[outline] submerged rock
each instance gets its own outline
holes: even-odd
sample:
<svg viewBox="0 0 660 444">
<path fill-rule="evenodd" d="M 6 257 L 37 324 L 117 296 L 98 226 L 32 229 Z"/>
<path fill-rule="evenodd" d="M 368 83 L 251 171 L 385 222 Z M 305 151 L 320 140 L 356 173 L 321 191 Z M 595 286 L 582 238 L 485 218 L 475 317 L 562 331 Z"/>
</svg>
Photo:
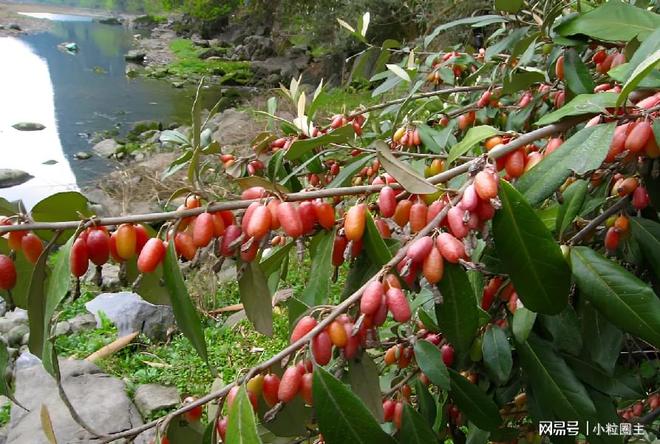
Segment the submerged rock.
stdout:
<svg viewBox="0 0 660 444">
<path fill-rule="evenodd" d="M 34 177 L 26 172 L 21 170 L 0 168 L 0 188 L 6 188 L 14 186 L 19 185 L 28 181 Z"/>
<path fill-rule="evenodd" d="M 86 160 L 90 158 L 91 158 L 91 154 L 89 152 L 81 151 L 74 154 L 74 158 L 80 160 Z"/>
</svg>

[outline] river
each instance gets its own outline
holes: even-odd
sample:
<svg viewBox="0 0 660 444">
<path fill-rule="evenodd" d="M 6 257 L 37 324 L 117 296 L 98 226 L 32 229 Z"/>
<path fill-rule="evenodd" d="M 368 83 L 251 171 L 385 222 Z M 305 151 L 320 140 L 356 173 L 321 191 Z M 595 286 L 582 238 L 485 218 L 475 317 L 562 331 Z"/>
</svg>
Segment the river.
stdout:
<svg viewBox="0 0 660 444">
<path fill-rule="evenodd" d="M 34 177 L 26 183 L 9 188 L 0 189 L 0 196 L 10 200 L 22 199 L 28 208 L 41 199 L 55 192 L 76 189 L 91 182 L 115 166 L 112 161 L 95 156 L 87 160 L 75 160 L 74 153 L 91 150 L 89 136 L 95 132 L 116 129 L 123 135 L 136 121 L 147 120 L 187 123 L 190 119 L 190 110 L 195 88 L 174 89 L 167 81 L 144 78 L 130 78 L 125 75 L 126 63 L 123 56 L 132 46 L 133 32 L 125 27 L 101 24 L 84 15 L 28 14 L 53 21 L 48 31 L 24 36 L 0 38 L 0 58 L 3 62 L 0 71 L 0 148 L 2 155 L 0 167 L 26 171 Z M 18 131 L 11 126 L 19 122 L 37 122 L 46 126 L 42 131 Z M 75 42 L 80 50 L 72 53 L 57 47 L 63 42 Z"/>
</svg>

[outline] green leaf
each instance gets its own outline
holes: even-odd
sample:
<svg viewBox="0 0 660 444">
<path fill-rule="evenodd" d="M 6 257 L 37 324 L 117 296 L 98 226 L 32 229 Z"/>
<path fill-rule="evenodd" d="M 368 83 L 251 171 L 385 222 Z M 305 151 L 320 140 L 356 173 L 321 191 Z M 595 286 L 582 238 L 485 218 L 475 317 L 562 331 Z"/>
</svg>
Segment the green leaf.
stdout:
<svg viewBox="0 0 660 444">
<path fill-rule="evenodd" d="M 446 23 L 443 24 L 437 27 L 429 34 L 424 38 L 424 47 L 427 47 L 440 33 L 444 31 L 460 25 L 470 25 L 473 27 L 479 27 L 486 26 L 490 24 L 507 22 L 508 19 L 499 15 L 481 15 L 479 16 L 469 17 L 463 18 Z"/>
<path fill-rule="evenodd" d="M 532 84 L 546 81 L 543 73 L 536 71 L 528 71 L 520 69 L 512 72 L 508 75 L 504 77 L 503 88 L 503 94 L 511 94 L 529 88 Z"/>
<path fill-rule="evenodd" d="M 38 357 L 42 356 L 44 346 L 44 342 L 49 331 L 50 319 L 45 320 L 46 291 L 47 265 L 49 250 L 44 249 L 33 269 L 28 292 L 27 301 L 28 318 L 30 330 L 28 345 L 31 353 Z M 54 284 L 65 278 L 67 291 L 71 277 L 68 268 L 62 269 L 61 256 L 67 256 L 60 253 L 57 258 L 56 268 L 56 273 L 67 273 L 65 274 L 53 275 L 50 282 Z"/>
<path fill-rule="evenodd" d="M 348 376 L 349 382 L 353 391 L 362 401 L 375 417 L 378 422 L 384 421 L 384 414 L 382 404 L 382 396 L 379 383 L 379 372 L 378 368 L 372 359 L 367 353 L 363 353 L 358 359 L 352 359 L 348 361 Z"/>
<path fill-rule="evenodd" d="M 653 71 L 657 69 L 660 63 L 660 49 L 658 49 L 646 59 L 637 66 L 632 72 L 623 87 L 617 101 L 616 105 L 617 107 L 623 104 L 628 96 L 640 83 L 644 79 Z"/>
<path fill-rule="evenodd" d="M 257 331 L 267 336 L 271 336 L 273 331 L 272 303 L 270 290 L 269 290 L 265 274 L 259 265 L 253 261 L 247 264 L 241 277 L 238 282 L 241 301 L 245 309 L 247 317 L 254 326 Z"/>
<path fill-rule="evenodd" d="M 332 143 L 342 143 L 346 141 L 354 135 L 354 130 L 352 125 L 349 124 L 331 131 L 324 135 L 318 137 L 298 140 L 292 143 L 285 155 L 286 159 L 293 160 L 297 159 L 314 149 Z"/>
<path fill-rule="evenodd" d="M 425 418 L 429 425 L 433 426 L 437 416 L 437 407 L 436 402 L 426 386 L 417 378 L 413 385 L 417 400 L 417 404 L 421 415 Z"/>
<path fill-rule="evenodd" d="M 386 171 L 407 191 L 414 194 L 431 194 L 437 191 L 436 187 L 425 179 L 420 176 L 406 163 L 398 159 L 393 155 L 389 146 L 382 141 L 377 140 L 371 145 L 376 149 L 378 158 Z"/>
<path fill-rule="evenodd" d="M 382 266 L 392 258 L 392 254 L 381 236 L 370 212 L 367 212 L 366 221 L 366 228 L 364 238 L 364 243 L 367 253 L 374 264 Z"/>
<path fill-rule="evenodd" d="M 440 132 L 432 128 L 425 124 L 421 124 L 417 126 L 423 146 L 428 150 L 434 153 L 441 153 L 442 149 L 436 138 L 440 136 Z"/>
<path fill-rule="evenodd" d="M 171 305 L 168 290 L 165 288 L 163 278 L 163 267 L 161 263 L 152 273 L 143 274 L 139 281 L 138 285 L 133 287 L 133 291 L 138 294 L 144 299 L 152 304 Z M 137 256 L 125 262 L 126 263 L 126 274 L 128 282 L 134 282 L 140 274 L 137 268 Z"/>
<path fill-rule="evenodd" d="M 561 313 L 554 315 L 540 315 L 540 324 L 549 332 L 552 337 L 554 347 L 560 351 L 564 351 L 574 355 L 578 355 L 582 349 L 582 337 L 576 312 L 572 306 L 568 305 Z"/>
<path fill-rule="evenodd" d="M 375 157 L 373 154 L 368 154 L 366 155 L 358 156 L 350 163 L 342 167 L 339 173 L 327 186 L 329 188 L 333 188 L 340 187 L 348 185 L 357 172 L 359 171 L 369 162 Z"/>
<path fill-rule="evenodd" d="M 474 424 L 470 423 L 468 427 L 468 431 L 466 439 L 466 444 L 487 444 L 489 441 L 490 432 L 482 430 L 475 426 Z"/>
<path fill-rule="evenodd" d="M 415 359 L 422 372 L 427 375 L 432 383 L 443 389 L 447 390 L 450 388 L 449 377 L 449 373 L 447 368 L 443 361 L 441 351 L 433 344 L 425 340 L 418 340 L 414 346 Z"/>
<path fill-rule="evenodd" d="M 328 444 L 343 444 L 347 443 L 368 444 L 395 443 L 394 439 L 382 430 L 378 423 L 367 408 L 351 390 L 322 367 L 315 367 L 313 374 L 313 383 L 312 387 L 315 409 L 317 414 L 319 429 Z"/>
<path fill-rule="evenodd" d="M 428 444 L 438 442 L 438 439 L 426 420 L 406 402 L 403 409 L 401 433 L 399 435 L 399 442 L 403 444 Z"/>
<path fill-rule="evenodd" d="M 493 136 L 502 133 L 497 129 L 487 125 L 481 125 L 469 129 L 462 140 L 451 148 L 446 163 L 451 164 L 459 157 L 467 153 L 478 143 Z"/>
<path fill-rule="evenodd" d="M 554 151 L 521 177 L 516 184 L 517 189 L 523 193 L 531 205 L 537 205 L 554 192 L 566 179 L 572 172 L 582 175 L 599 167 L 605 159 L 614 133 L 615 123 L 610 123 L 592 126 L 581 130 L 567 140 Z"/>
<path fill-rule="evenodd" d="M 502 422 L 497 405 L 493 401 L 487 394 L 476 385 L 471 383 L 455 370 L 449 369 L 451 384 L 451 389 L 450 393 L 456 404 L 469 420 L 482 430 L 491 431 L 497 429 Z"/>
<path fill-rule="evenodd" d="M 579 315 L 581 323 L 581 335 L 583 339 L 583 344 L 582 355 L 597 364 L 610 376 L 614 374 L 615 365 L 617 361 L 622 347 L 624 336 L 623 332 L 608 321 L 594 308 L 593 304 L 583 298 L 579 298 Z"/>
<path fill-rule="evenodd" d="M 609 321 L 623 330 L 628 332 L 645 340 L 656 347 L 660 347 L 660 301 L 652 289 L 645 283 L 619 265 L 601 255 L 588 247 L 572 247 L 571 252 L 571 261 L 574 279 L 582 295 L 588 299 Z"/>
<path fill-rule="evenodd" d="M 459 353 L 467 354 L 478 327 L 478 314 L 476 302 L 472 287 L 466 273 L 460 265 L 446 263 L 443 278 L 438 284 L 443 300 L 442 304 L 436 304 L 435 309 L 439 325 L 444 335 Z"/>
<path fill-rule="evenodd" d="M 559 238 L 562 239 L 564 233 L 571 225 L 576 216 L 580 213 L 586 197 L 588 189 L 588 184 L 586 180 L 579 179 L 569 186 L 563 193 L 563 202 L 559 208 L 556 220 L 556 228 Z"/>
<path fill-rule="evenodd" d="M 497 42 L 488 46 L 486 50 L 484 60 L 489 61 L 496 55 L 514 48 L 519 41 L 526 37 L 529 27 L 524 27 L 520 28 L 517 28 L 508 33 L 504 38 Z"/>
<path fill-rule="evenodd" d="M 511 373 L 513 363 L 511 349 L 504 331 L 498 327 L 494 326 L 487 329 L 483 336 L 482 345 L 483 361 L 487 369 L 498 385 L 502 385 L 508 380 Z"/>
<path fill-rule="evenodd" d="M 554 29 L 560 36 L 586 35 L 597 40 L 608 41 L 622 41 L 627 42 L 636 37 L 641 41 L 660 27 L 660 16 L 650 11 L 616 0 L 606 2 L 597 8 L 564 22 Z"/>
<path fill-rule="evenodd" d="M 226 441 L 231 443 L 242 444 L 257 444 L 262 442 L 257 432 L 257 428 L 252 406 L 247 394 L 245 387 L 241 386 L 229 411 L 229 417 L 226 434 Z"/>
<path fill-rule="evenodd" d="M 564 71 L 565 79 L 564 81 L 567 87 L 574 95 L 587 94 L 592 94 L 596 85 L 591 75 L 591 74 L 577 52 L 574 48 L 568 48 L 564 54 Z"/>
<path fill-rule="evenodd" d="M 534 124 L 540 126 L 551 124 L 569 116 L 577 116 L 587 114 L 597 114 L 604 113 L 606 108 L 615 107 L 619 94 L 611 92 L 605 92 L 594 94 L 582 94 L 577 96 L 557 110 L 545 115 Z"/>
<path fill-rule="evenodd" d="M 334 231 L 329 231 L 323 230 L 313 237 L 310 244 L 311 264 L 308 281 L 301 296 L 301 300 L 308 305 L 313 306 L 326 303 L 328 299 L 333 271 L 332 262 L 333 241 L 335 236 Z"/>
<path fill-rule="evenodd" d="M 595 390 L 588 390 L 590 396 L 596 408 L 597 414 L 596 420 L 598 424 L 619 423 L 619 417 L 617 413 L 615 400 Z M 590 439 L 595 444 L 624 444 L 624 436 L 612 434 L 610 435 L 604 434 L 594 436 L 590 433 Z"/>
<path fill-rule="evenodd" d="M 406 70 L 395 64 L 386 64 L 386 68 L 406 82 L 411 82 L 411 80 L 410 76 Z"/>
<path fill-rule="evenodd" d="M 516 349 L 520 358 L 521 365 L 533 390 L 540 404 L 552 412 L 558 419 L 575 420 L 584 420 L 595 416 L 595 408 L 583 385 L 575 376 L 561 356 L 555 353 L 550 344 L 531 335 L 526 342 L 520 342 L 516 344 Z"/>
<path fill-rule="evenodd" d="M 52 320 L 56 310 L 69 292 L 71 280 L 70 263 L 70 253 L 74 240 L 72 236 L 63 247 L 61 247 L 56 257 L 52 273 L 46 284 L 46 295 L 43 308 L 43 320 L 44 324 L 42 336 L 40 342 L 43 351 L 38 355 L 44 360 L 49 348 L 47 338 L 50 333 Z M 38 350 L 37 345 L 30 337 L 30 351 L 35 354 Z M 35 322 L 38 321 L 39 310 L 35 309 L 36 317 Z"/>
<path fill-rule="evenodd" d="M 512 327 L 512 331 L 516 341 L 521 342 L 526 341 L 534 325 L 537 315 L 536 313 L 524 307 L 518 307 L 513 316 Z"/>
<path fill-rule="evenodd" d="M 31 210 L 31 218 L 36 222 L 57 222 L 73 220 L 78 220 L 82 218 L 91 216 L 92 214 L 88 206 L 89 202 L 81 193 L 73 191 L 68 191 L 50 195 L 37 203 Z M 47 241 L 53 237 L 55 231 L 49 230 L 37 230 L 36 233 L 39 237 Z M 75 230 L 71 229 L 63 232 L 58 241 L 62 244 L 71 236 L 74 234 Z"/>
<path fill-rule="evenodd" d="M 630 59 L 629 63 L 625 63 L 611 69 L 607 74 L 612 78 L 622 83 L 624 83 L 629 80 L 633 71 L 652 56 L 656 52 L 660 49 L 660 27 L 641 43 Z M 660 83 L 660 72 L 651 72 L 649 76 L 644 79 L 637 85 L 641 87 L 657 87 Z"/>
<path fill-rule="evenodd" d="M 634 217 L 630 219 L 633 237 L 637 240 L 644 256 L 646 260 L 650 265 L 656 277 L 660 278 L 660 224 L 654 221 L 640 217 Z"/>
<path fill-rule="evenodd" d="M 615 377 L 609 375 L 598 365 L 583 358 L 568 355 L 564 355 L 566 362 L 570 366 L 577 377 L 584 383 L 602 392 L 613 396 L 622 397 L 628 399 L 638 399 L 642 394 L 622 383 Z"/>
<path fill-rule="evenodd" d="M 206 344 L 200 318 L 191 300 L 183 279 L 175 251 L 174 242 L 170 242 L 163 263 L 163 275 L 166 287 L 169 293 L 173 311 L 177 324 L 182 333 L 190 340 L 193 346 L 202 359 L 208 363 L 208 357 Z"/>
<path fill-rule="evenodd" d="M 507 182 L 501 180 L 499 196 L 502 202 L 502 209 L 496 213 L 493 223 L 493 233 L 497 252 L 516 289 L 518 295 L 525 306 L 532 311 L 550 314 L 559 313 L 567 305 L 570 282 L 570 271 L 558 245 L 554 240 L 550 232 L 534 212 L 523 196 Z"/>
</svg>

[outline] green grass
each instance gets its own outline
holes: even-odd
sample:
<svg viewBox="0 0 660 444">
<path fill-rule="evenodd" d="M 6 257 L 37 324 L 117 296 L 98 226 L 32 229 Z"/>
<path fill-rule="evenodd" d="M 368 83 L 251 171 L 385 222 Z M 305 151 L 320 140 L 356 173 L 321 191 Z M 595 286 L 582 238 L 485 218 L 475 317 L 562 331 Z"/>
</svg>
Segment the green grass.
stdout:
<svg viewBox="0 0 660 444">
<path fill-rule="evenodd" d="M 179 332 L 166 343 L 154 343 L 142 335 L 129 346 L 113 355 L 96 363 L 107 373 L 122 378 L 127 384 L 128 391 L 131 395 L 138 385 L 148 383 L 176 386 L 182 396 L 200 396 L 209 392 L 214 379 L 208 367 L 197 354 L 190 342 Z M 289 330 L 287 309 L 275 308 L 274 313 L 273 337 L 267 337 L 255 331 L 249 321 L 244 320 L 231 327 L 223 326 L 225 319 L 216 322 L 211 317 L 204 320 L 204 330 L 211 365 L 218 370 L 218 376 L 225 382 L 231 381 L 241 372 L 269 358 L 284 348 L 288 344 Z M 101 328 L 60 337 L 56 341 L 57 352 L 62 356 L 83 359 L 117 338 L 117 329 L 109 322 L 104 322 Z M 292 253 L 289 271 L 279 288 L 292 288 L 298 297 L 307 283 L 309 269 L 309 256 L 300 264 Z M 237 282 L 229 282 L 220 287 L 214 296 L 207 296 L 205 303 L 215 307 L 230 305 L 240 301 Z M 84 303 L 93 298 L 96 292 L 88 289 L 83 291 L 79 299 L 66 305 L 59 318 L 65 320 L 85 312 Z M 331 287 L 331 301 L 336 304 L 343 284 L 342 279 Z"/>
<path fill-rule="evenodd" d="M 218 75 L 223 76 L 226 81 L 230 80 L 235 83 L 243 84 L 247 83 L 252 77 L 252 72 L 250 68 L 250 63 L 246 61 L 231 61 L 209 60 L 200 59 L 198 56 L 204 49 L 196 47 L 191 40 L 185 39 L 175 39 L 170 42 L 170 47 L 176 57 L 175 61 L 167 66 L 168 72 L 182 77 L 186 77 L 200 75 Z"/>
<path fill-rule="evenodd" d="M 3 427 L 8 424 L 10 420 L 11 402 L 6 403 L 0 407 L 0 427 Z"/>
<path fill-rule="evenodd" d="M 372 98 L 370 90 L 356 90 L 352 88 L 333 88 L 324 92 L 318 99 L 318 104 L 317 109 L 327 111 L 329 115 L 342 112 L 349 112 L 361 105 L 367 106 L 372 104 L 379 103 L 379 98 Z"/>
</svg>

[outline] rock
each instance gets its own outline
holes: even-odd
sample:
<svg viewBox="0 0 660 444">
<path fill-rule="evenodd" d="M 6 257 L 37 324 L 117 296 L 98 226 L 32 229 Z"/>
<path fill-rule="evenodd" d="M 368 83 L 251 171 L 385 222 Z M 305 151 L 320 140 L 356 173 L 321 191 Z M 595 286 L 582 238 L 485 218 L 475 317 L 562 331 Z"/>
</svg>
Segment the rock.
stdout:
<svg viewBox="0 0 660 444">
<path fill-rule="evenodd" d="M 11 126 L 17 130 L 22 131 L 39 131 L 45 129 L 45 126 L 42 124 L 34 122 L 20 122 L 13 125 Z"/>
<path fill-rule="evenodd" d="M 102 157 L 109 157 L 116 153 L 116 152 L 121 146 L 116 140 L 112 139 L 104 139 L 93 146 L 92 150 L 98 155 Z"/>
<path fill-rule="evenodd" d="M 44 165 L 54 165 L 58 163 L 58 161 L 52 159 L 41 163 Z"/>
<path fill-rule="evenodd" d="M 127 77 L 132 78 L 137 77 L 143 69 L 138 65 L 131 63 L 127 63 L 125 69 L 125 73 Z"/>
<path fill-rule="evenodd" d="M 215 114 L 209 121 L 208 127 L 212 129 L 215 128 L 212 137 L 215 140 L 221 141 L 222 145 L 241 145 L 246 144 L 249 146 L 253 135 L 256 134 L 258 125 L 251 115 L 245 112 L 237 110 L 233 108 L 229 108 L 221 113 Z"/>
<path fill-rule="evenodd" d="M 217 47 L 213 46 L 201 51 L 198 55 L 198 58 L 203 59 L 209 59 L 213 58 L 215 60 L 219 60 L 226 57 L 228 53 L 228 48 Z"/>
<path fill-rule="evenodd" d="M 65 321 L 61 321 L 56 324 L 53 335 L 57 337 L 69 334 L 71 331 L 71 327 L 69 322 Z"/>
<path fill-rule="evenodd" d="M 173 87 L 178 89 L 183 88 L 183 86 L 186 84 L 183 82 L 179 81 L 175 81 L 171 83 Z"/>
<path fill-rule="evenodd" d="M 142 63 L 146 57 L 146 53 L 144 51 L 135 49 L 134 50 L 130 50 L 124 55 L 124 59 L 127 61 L 131 62 Z"/>
<path fill-rule="evenodd" d="M 154 305 L 142 299 L 139 295 L 129 292 L 119 292 L 115 293 L 103 293 L 86 304 L 86 309 L 97 317 L 97 325 L 101 326 L 101 320 L 98 313 L 102 312 L 117 326 L 119 337 L 124 336 L 136 331 L 139 331 L 153 340 L 159 341 L 166 339 L 168 329 L 176 327 L 172 307 L 164 305 Z"/>
<path fill-rule="evenodd" d="M 8 29 L 17 31 L 21 31 L 22 30 L 20 26 L 19 25 L 15 23 L 12 23 L 8 25 Z"/>
<path fill-rule="evenodd" d="M 193 45 L 204 48 L 208 48 L 210 45 L 209 40 L 203 39 L 198 35 L 193 35 L 191 39 Z"/>
<path fill-rule="evenodd" d="M 27 310 L 25 310 L 20 308 L 16 308 L 12 311 L 8 312 L 5 314 L 5 318 L 14 321 L 18 323 L 22 323 L 27 324 L 28 322 L 28 315 Z"/>
<path fill-rule="evenodd" d="M 80 160 L 86 160 L 92 157 L 92 155 L 88 152 L 84 151 L 80 151 L 74 154 L 74 158 Z"/>
<path fill-rule="evenodd" d="M 104 373 L 95 365 L 86 361 L 60 360 L 60 365 L 64 389 L 72 404 L 81 417 L 94 429 L 105 434 L 117 432 L 141 425 L 142 420 L 135 406 L 126 394 L 124 382 Z M 32 365 L 28 367 L 17 367 L 15 378 L 15 398 L 30 411 L 26 411 L 15 405 L 12 406 L 7 444 L 48 444 L 41 426 L 40 412 L 42 403 L 47 408 L 52 422 L 57 441 L 62 443 L 83 442 L 94 442 L 91 436 L 74 421 L 59 396 L 57 387 L 52 377 L 39 365 Z"/>
<path fill-rule="evenodd" d="M 20 324 L 22 325 L 17 325 L 10 330 L 7 334 L 7 341 L 10 346 L 19 346 L 23 344 L 23 337 L 29 333 L 29 327 L 24 324 Z"/>
<path fill-rule="evenodd" d="M 6 314 L 7 310 L 7 305 L 4 299 L 0 298 L 0 317 L 4 316 Z"/>
<path fill-rule="evenodd" d="M 83 313 L 67 321 L 69 325 L 70 331 L 73 333 L 77 333 L 82 331 L 91 330 L 95 329 L 97 325 L 96 319 L 94 315 L 90 313 Z"/>
<path fill-rule="evenodd" d="M 21 344 L 21 350 L 28 350 L 27 346 L 29 342 L 29 338 L 30 336 L 29 332 L 27 333 L 26 333 L 22 336 L 20 344 Z"/>
<path fill-rule="evenodd" d="M 35 177 L 24 171 L 15 169 L 10 169 L 0 168 L 0 188 L 6 188 L 22 184 Z"/>
<path fill-rule="evenodd" d="M 109 25 L 121 25 L 123 24 L 123 20 L 121 18 L 117 17 L 109 17 L 105 18 L 102 18 L 98 20 L 99 23 Z"/>
<path fill-rule="evenodd" d="M 138 387 L 135 393 L 134 400 L 135 404 L 143 417 L 147 417 L 154 412 L 160 409 L 169 408 L 180 405 L 180 398 L 178 391 L 175 387 L 168 387 L 157 384 L 143 384 Z"/>
<path fill-rule="evenodd" d="M 304 69 L 309 61 L 309 56 L 303 56 L 296 59 L 292 59 L 285 57 L 271 57 L 265 60 L 252 62 L 251 67 L 254 72 L 256 78 L 261 78 L 266 79 L 272 74 L 277 74 L 286 84 L 293 77 L 297 77 L 299 72 Z"/>
<path fill-rule="evenodd" d="M 135 122 L 132 127 L 127 136 L 130 139 L 137 139 L 141 135 L 146 132 L 155 130 L 160 131 L 162 130 L 162 123 L 158 121 L 148 120 L 144 120 Z"/>
<path fill-rule="evenodd" d="M 16 359 L 15 364 L 15 372 L 18 372 L 20 370 L 30 368 L 36 366 L 41 366 L 41 362 L 39 358 L 29 352 L 25 352 L 20 354 L 20 356 Z"/>
<path fill-rule="evenodd" d="M 63 42 L 58 45 L 58 48 L 67 51 L 71 53 L 75 53 L 79 51 L 79 48 L 76 42 Z"/>
<path fill-rule="evenodd" d="M 13 321 L 9 319 L 4 318 L 0 318 L 0 334 L 5 335 L 13 328 L 18 325 L 18 324 Z"/>
</svg>

